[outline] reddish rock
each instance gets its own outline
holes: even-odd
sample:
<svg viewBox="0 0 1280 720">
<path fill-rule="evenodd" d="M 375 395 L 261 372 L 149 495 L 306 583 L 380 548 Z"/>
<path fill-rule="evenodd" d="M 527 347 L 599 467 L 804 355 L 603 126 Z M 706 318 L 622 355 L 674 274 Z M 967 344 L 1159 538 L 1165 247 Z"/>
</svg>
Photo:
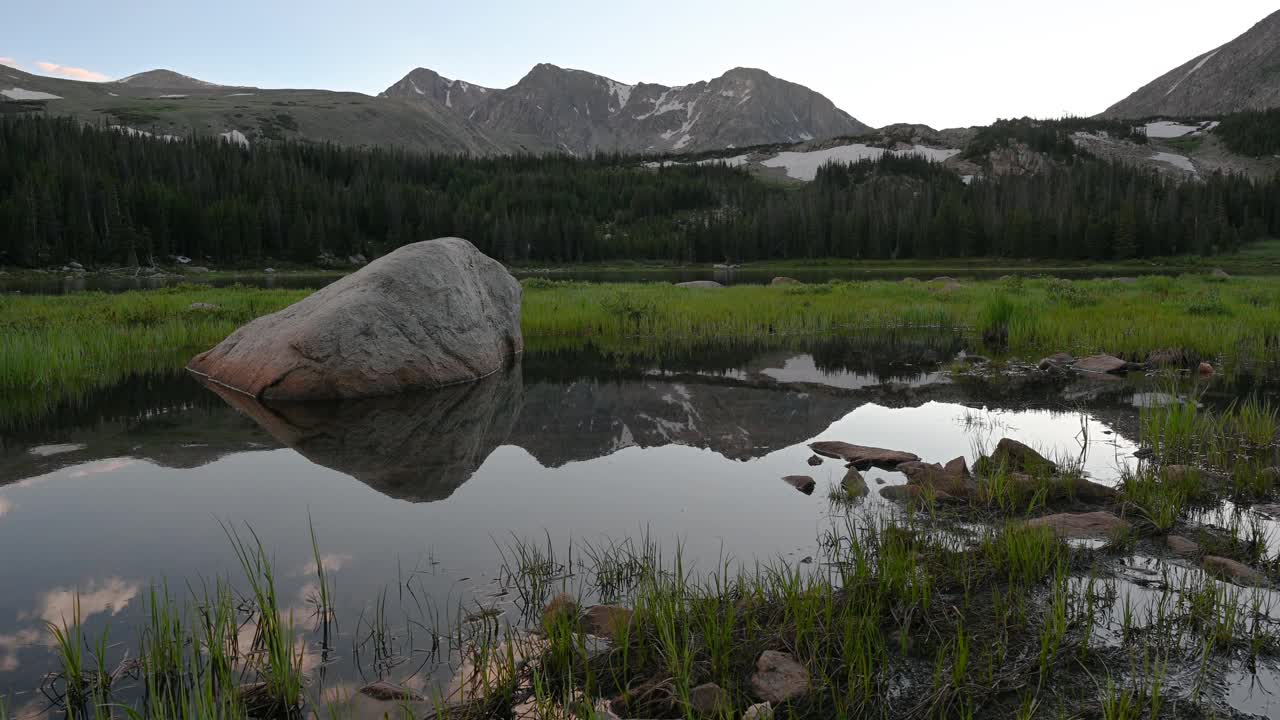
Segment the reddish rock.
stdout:
<svg viewBox="0 0 1280 720">
<path fill-rule="evenodd" d="M 550 626 L 562 621 L 577 622 L 580 608 L 575 597 L 567 593 L 559 593 L 544 608 L 542 616 L 544 626 Z"/>
<path fill-rule="evenodd" d="M 588 633 L 602 637 L 613 639 L 630 625 L 633 615 L 633 611 L 623 606 L 598 604 L 590 607 L 583 613 L 582 618 L 583 629 Z"/>
<path fill-rule="evenodd" d="M 966 460 L 962 455 L 950 461 L 943 466 L 944 471 L 953 476 L 968 479 L 972 477 Z"/>
<path fill-rule="evenodd" d="M 1194 556 L 1200 552 L 1200 548 L 1197 543 L 1187 538 L 1176 535 L 1170 535 L 1166 537 L 1166 544 L 1169 550 L 1179 556 L 1188 557 Z"/>
<path fill-rule="evenodd" d="M 787 702 L 805 694 L 809 688 L 809 672 L 789 654 L 773 651 L 764 651 L 756 662 L 756 671 L 750 679 L 751 689 L 758 698 L 772 704 L 778 704 Z"/>
<path fill-rule="evenodd" d="M 957 473 L 947 471 L 942 465 L 934 463 L 930 464 L 916 461 L 899 464 L 897 470 L 907 476 L 909 485 L 930 487 L 936 491 L 941 491 L 949 495 L 959 497 L 966 497 L 972 493 L 976 486 L 970 479 Z"/>
<path fill-rule="evenodd" d="M 1099 511 L 1086 513 L 1061 513 L 1033 519 L 1026 523 L 1031 527 L 1048 527 L 1061 537 L 1068 538 L 1097 538 L 1108 539 L 1130 528 L 1130 523 L 1109 512 Z"/>
<path fill-rule="evenodd" d="M 1101 354 L 1079 359 L 1073 366 L 1076 370 L 1104 374 L 1120 374 L 1126 372 L 1130 367 L 1130 363 L 1110 355 Z"/>
<path fill-rule="evenodd" d="M 1262 573 L 1240 562 L 1227 558 L 1209 555 L 1202 558 L 1202 567 L 1211 574 L 1221 579 L 1229 581 L 1239 585 L 1261 587 L 1268 584 L 1266 576 Z"/>
<path fill-rule="evenodd" d="M 803 475 L 790 475 L 782 478 L 785 482 L 806 495 L 810 495 L 814 492 L 816 485 L 815 481 L 812 477 Z"/>
<path fill-rule="evenodd" d="M 376 700 L 387 702 L 422 702 L 426 700 L 424 696 L 411 689 L 386 681 L 376 681 L 360 688 L 358 692 Z"/>
<path fill-rule="evenodd" d="M 992 453 L 989 460 L 997 466 L 1003 466 L 1008 470 L 1031 473 L 1042 472 L 1055 472 L 1057 468 L 1055 464 L 1030 447 L 1018 441 L 1006 437 L 1001 439 Z"/>
<path fill-rule="evenodd" d="M 818 441 L 810 444 L 810 448 L 819 455 L 839 459 L 859 468 L 874 466 L 892 470 L 902 463 L 920 460 L 919 456 L 911 453 L 880 448 L 856 445 L 838 441 Z"/>
<path fill-rule="evenodd" d="M 1199 374 L 1203 376 L 1209 376 L 1215 374 L 1215 369 L 1212 364 L 1205 362 L 1201 362 L 1198 367 Z"/>
</svg>

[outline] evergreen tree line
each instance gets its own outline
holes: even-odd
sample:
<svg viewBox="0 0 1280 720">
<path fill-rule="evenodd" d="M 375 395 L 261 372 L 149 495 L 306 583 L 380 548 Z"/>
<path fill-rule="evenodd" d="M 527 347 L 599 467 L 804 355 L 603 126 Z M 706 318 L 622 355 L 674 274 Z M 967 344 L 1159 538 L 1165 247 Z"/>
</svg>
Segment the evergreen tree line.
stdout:
<svg viewBox="0 0 1280 720">
<path fill-rule="evenodd" d="M 1271 110 L 1241 112 L 1224 117 L 1214 133 L 1221 138 L 1232 152 L 1253 157 L 1280 155 L 1280 107 Z"/>
<path fill-rule="evenodd" d="M 264 143 L 247 150 L 213 139 L 149 140 L 60 118 L 0 117 L 0 264 L 39 266 L 76 260 L 87 265 L 160 262 L 174 254 L 222 265 L 255 265 L 274 258 L 311 263 L 326 254 L 375 256 L 410 242 L 447 235 L 465 236 L 490 256 L 513 262 L 572 262 L 630 259 L 705 261 L 813 258 L 914 258 L 986 256 L 1106 259 L 1231 250 L 1259 236 L 1280 234 L 1280 179 L 1259 183 L 1235 176 L 1213 176 L 1202 182 L 1174 182 L 1155 173 L 1080 156 L 1071 164 L 1037 176 L 979 179 L 967 185 L 953 172 L 914 156 L 823 167 L 815 181 L 798 187 L 760 181 L 743 170 L 716 164 L 685 164 L 651 170 L 638 158 L 604 154 L 580 159 L 563 156 L 466 157 L 344 148 L 326 144 Z"/>
</svg>

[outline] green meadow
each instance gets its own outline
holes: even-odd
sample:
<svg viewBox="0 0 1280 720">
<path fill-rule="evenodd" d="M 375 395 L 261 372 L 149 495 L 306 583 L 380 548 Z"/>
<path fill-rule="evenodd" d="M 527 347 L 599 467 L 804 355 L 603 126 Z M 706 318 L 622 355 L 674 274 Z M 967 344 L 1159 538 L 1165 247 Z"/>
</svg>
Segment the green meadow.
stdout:
<svg viewBox="0 0 1280 720">
<path fill-rule="evenodd" d="M 819 336 L 880 329 L 942 328 L 967 336 L 975 349 L 997 356 L 1035 360 L 1042 354 L 1064 351 L 1079 355 L 1104 352 L 1139 361 L 1155 350 L 1172 349 L 1227 365 L 1263 361 L 1280 337 L 1280 278 L 1149 277 L 1133 279 L 1087 280 L 1037 279 L 836 282 L 772 287 L 743 285 L 711 290 L 688 289 L 666 284 L 595 284 L 534 278 L 524 281 L 523 327 L 528 351 L 590 346 L 623 360 L 647 361 L 674 352 L 745 341 L 781 347 L 796 336 Z M 38 416 L 56 405 L 134 374 L 181 369 L 192 355 L 214 345 L 243 323 L 298 301 L 309 291 L 184 286 L 111 294 L 89 293 L 55 296 L 7 296 L 0 305 L 0 392 L 5 398 L 5 423 Z"/>
</svg>

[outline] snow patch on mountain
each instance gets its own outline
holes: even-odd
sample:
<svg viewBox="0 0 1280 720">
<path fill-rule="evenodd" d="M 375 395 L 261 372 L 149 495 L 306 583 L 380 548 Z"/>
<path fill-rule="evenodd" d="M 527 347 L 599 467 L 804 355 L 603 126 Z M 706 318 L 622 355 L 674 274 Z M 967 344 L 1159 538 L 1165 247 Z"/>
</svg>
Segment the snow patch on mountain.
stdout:
<svg viewBox="0 0 1280 720">
<path fill-rule="evenodd" d="M 610 108 L 612 112 L 620 111 L 627 105 L 634 87 L 633 85 L 628 85 L 611 80 L 606 81 L 610 84 L 609 93 L 617 99 L 618 105 L 616 109 Z"/>
<path fill-rule="evenodd" d="M 1219 50 L 1214 50 L 1205 56 L 1190 70 L 1172 86 L 1169 89 L 1165 94 L 1167 96 L 1173 92 L 1184 81 L 1200 69 L 1211 59 L 1218 54 Z"/>
<path fill-rule="evenodd" d="M 852 163 L 864 160 L 877 160 L 887 152 L 897 155 L 919 155 L 935 162 L 942 162 L 962 152 L 960 149 L 942 149 L 919 145 L 903 150 L 888 150 L 863 144 L 851 144 L 818 150 L 806 151 L 785 151 L 760 163 L 766 167 L 778 167 L 785 168 L 787 176 L 798 180 L 811 181 L 815 179 L 818 169 L 824 165 L 831 162 Z"/>
<path fill-rule="evenodd" d="M 0 95 L 13 100 L 31 101 L 54 100 L 62 99 L 62 97 L 53 94 L 14 87 L 7 90 L 0 90 Z"/>
</svg>

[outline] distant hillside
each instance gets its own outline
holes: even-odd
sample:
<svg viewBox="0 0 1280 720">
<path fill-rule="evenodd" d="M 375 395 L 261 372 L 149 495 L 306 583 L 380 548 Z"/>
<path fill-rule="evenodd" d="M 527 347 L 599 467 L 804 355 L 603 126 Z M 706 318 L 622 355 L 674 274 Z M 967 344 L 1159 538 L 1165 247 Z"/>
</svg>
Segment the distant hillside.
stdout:
<svg viewBox="0 0 1280 720">
<path fill-rule="evenodd" d="M 217 85 L 166 70 L 150 71 L 112 82 L 93 83 L 34 75 L 9 67 L 0 67 L 0 114 L 29 111 L 75 116 L 87 122 L 121 126 L 134 132 L 183 138 L 195 135 L 241 138 L 250 145 L 265 141 L 293 140 L 311 142 L 331 142 L 349 146 L 393 146 L 419 151 L 483 154 L 502 152 L 509 146 L 453 113 L 425 104 L 326 90 L 265 89 Z"/>
<path fill-rule="evenodd" d="M 1277 11 L 1231 42 L 1194 58 L 1157 79 L 1111 107 L 1103 113 L 1106 117 L 1127 118 L 1143 118 L 1157 116 L 1189 117 L 1218 115 L 1242 111 L 1280 107 L 1280 11 Z"/>
</svg>

